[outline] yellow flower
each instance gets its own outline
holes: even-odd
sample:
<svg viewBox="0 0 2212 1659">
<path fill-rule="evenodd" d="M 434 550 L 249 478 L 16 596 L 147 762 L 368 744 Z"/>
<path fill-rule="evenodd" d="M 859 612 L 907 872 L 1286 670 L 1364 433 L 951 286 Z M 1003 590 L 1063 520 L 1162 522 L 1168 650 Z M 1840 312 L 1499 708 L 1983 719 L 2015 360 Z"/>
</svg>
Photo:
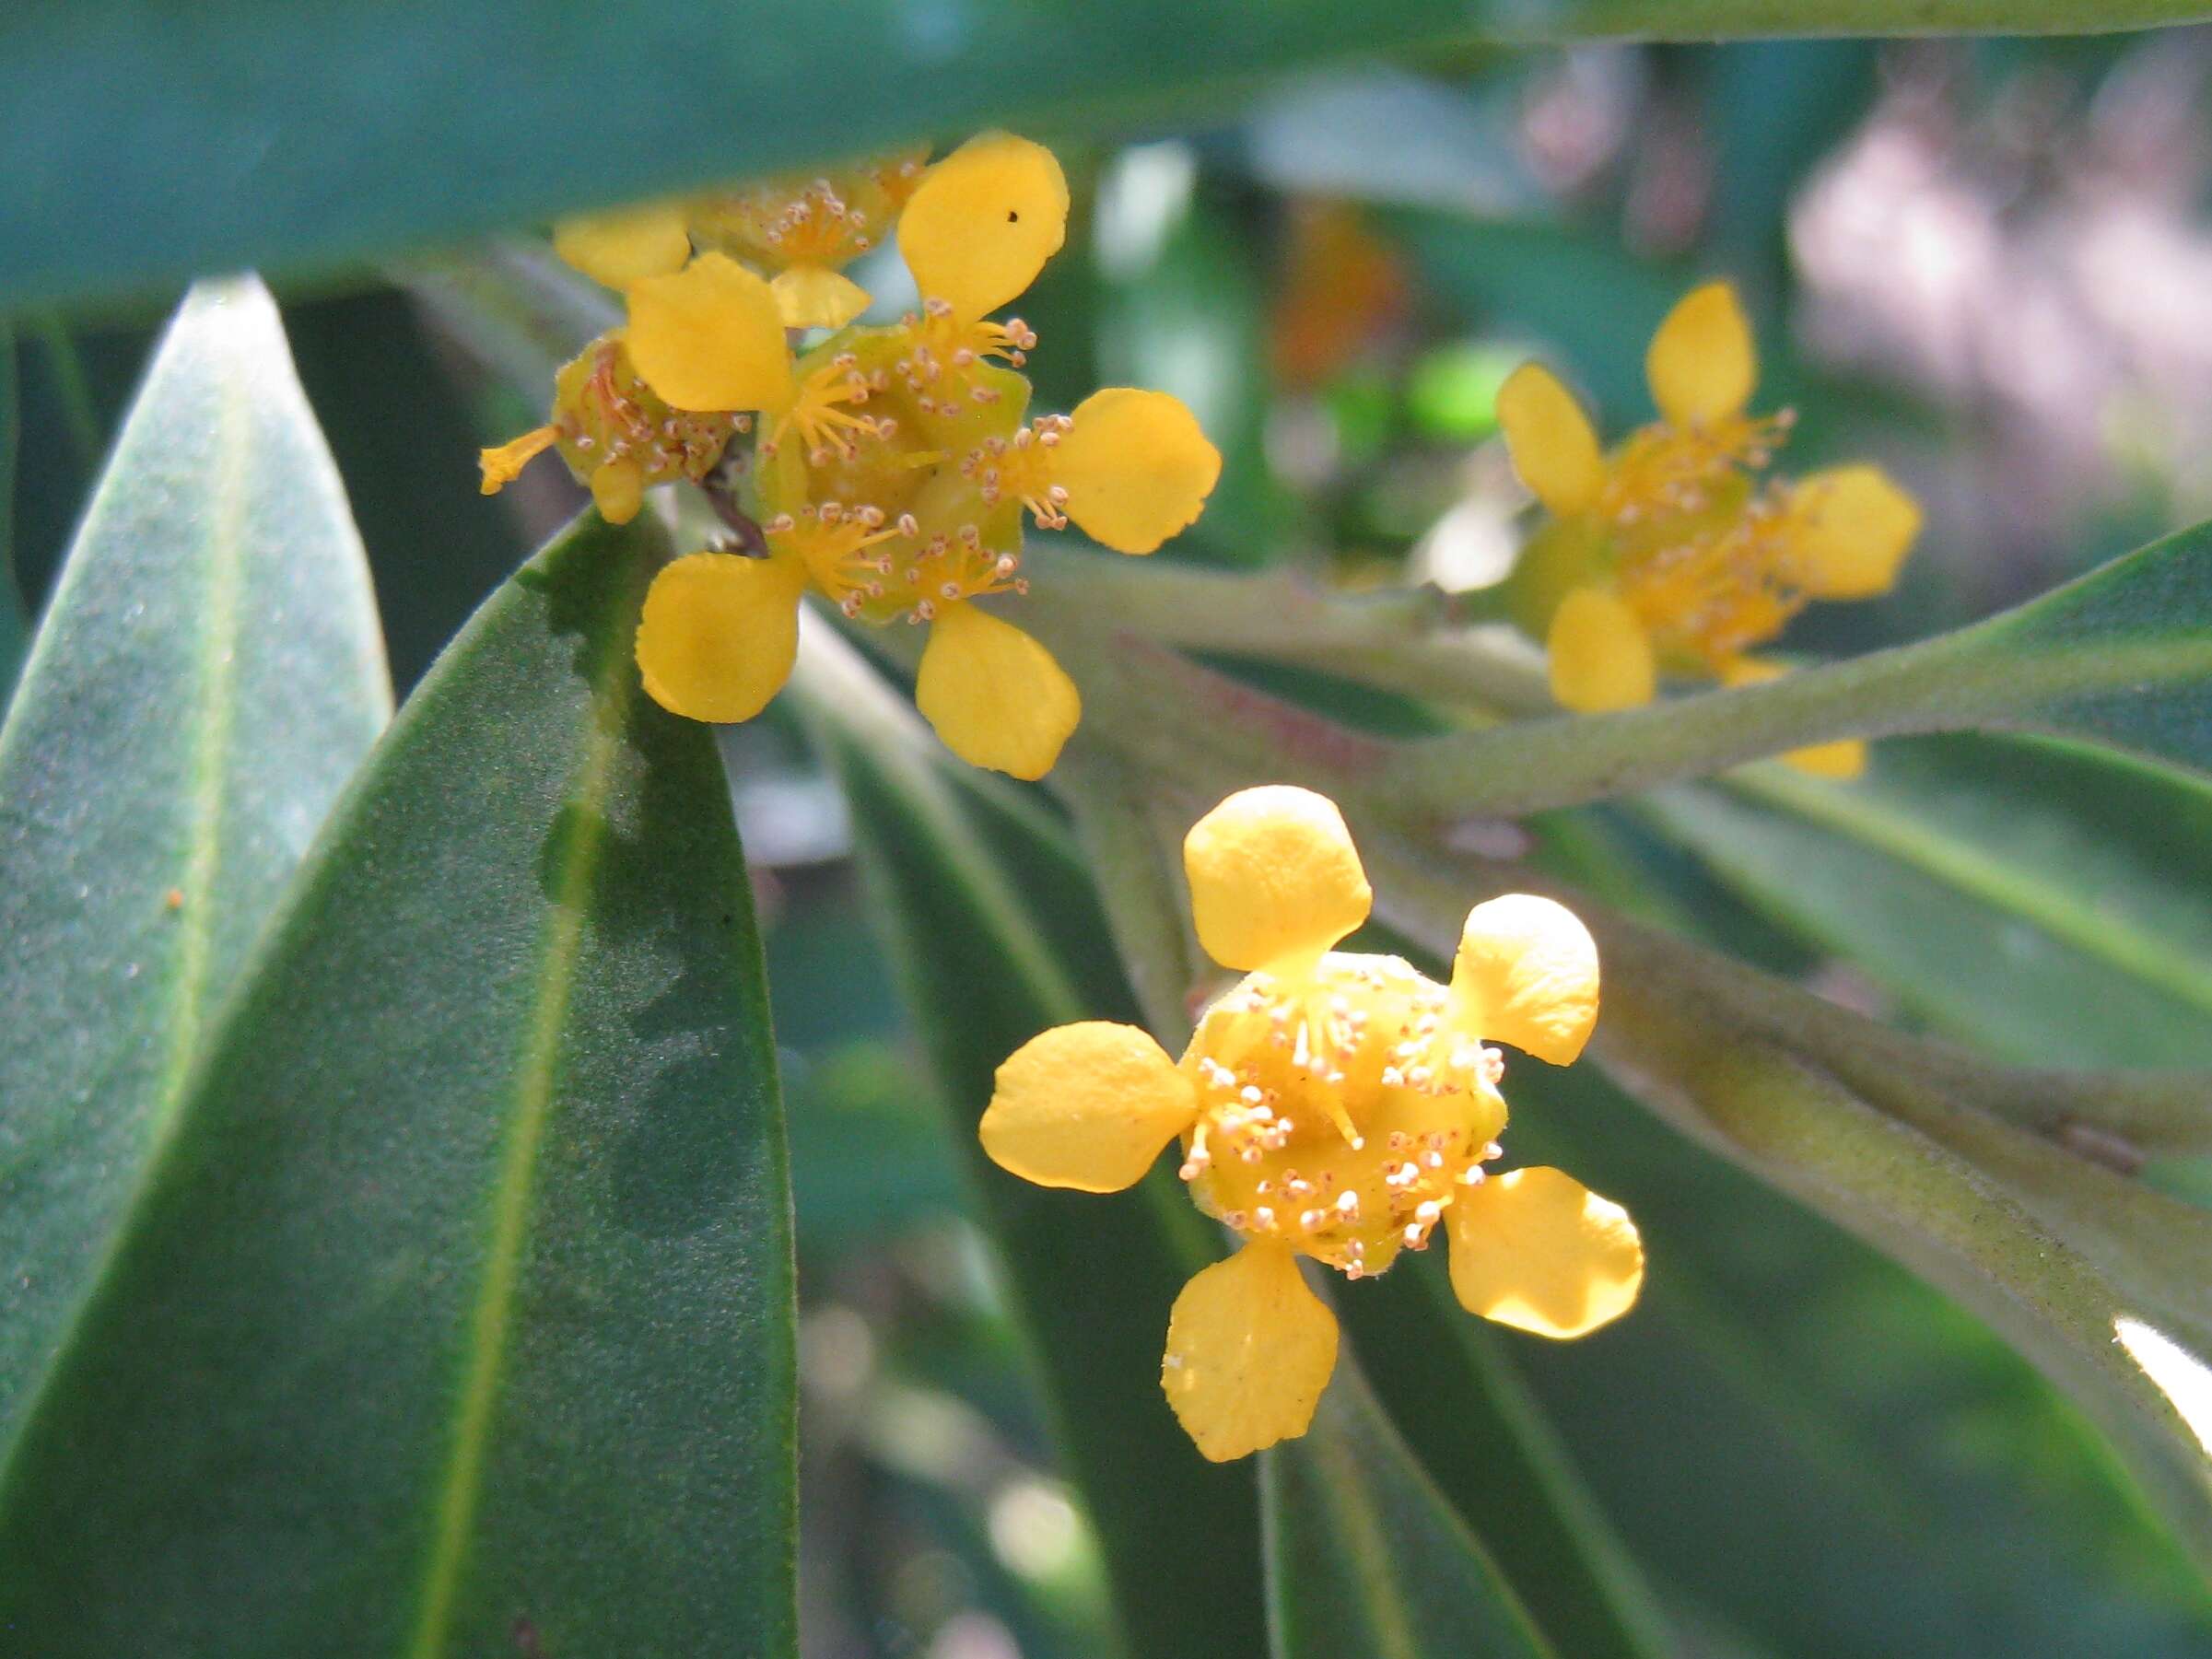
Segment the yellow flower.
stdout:
<svg viewBox="0 0 2212 1659">
<path fill-rule="evenodd" d="M 1497 410 L 1516 470 L 1548 513 L 1513 580 L 1520 617 L 1546 639 L 1553 694 L 1563 706 L 1585 712 L 1634 707 L 1653 700 L 1662 672 L 1703 676 L 1734 685 L 1781 672 L 1749 653 L 1773 639 L 1811 600 L 1867 598 L 1888 591 L 1921 526 L 1917 504 L 1874 466 L 1846 466 L 1793 482 L 1763 475 L 1792 419 L 1747 413 L 1757 373 L 1753 341 L 1732 287 L 1714 282 L 1687 294 L 1661 325 L 1647 352 L 1646 373 L 1660 417 L 1605 453 L 1586 415 L 1564 385 L 1539 364 L 1523 365 L 1500 390 Z M 1829 745 L 1789 757 L 1831 776 L 1852 776 L 1863 757 L 1855 745 Z"/>
<path fill-rule="evenodd" d="M 681 562 L 659 578 L 637 648 L 651 693 L 673 711 L 700 719 L 742 719 L 766 702 L 790 667 L 786 640 L 802 590 L 810 585 L 854 621 L 930 625 L 917 682 L 917 704 L 950 748 L 972 763 L 1033 779 L 1048 771 L 1081 717 L 1078 692 L 1042 645 L 976 602 L 1021 592 L 1024 508 L 1047 528 L 1074 522 L 1108 547 L 1148 554 L 1195 520 L 1218 477 L 1221 458 L 1182 403 L 1164 393 L 1116 387 L 1092 395 L 1068 415 L 1027 420 L 1030 385 L 1018 371 L 1036 337 L 1020 320 L 988 317 L 1024 290 L 1064 239 L 1069 192 L 1050 151 L 1007 134 L 987 134 L 964 146 L 923 174 L 898 220 L 899 244 L 925 298 L 921 312 L 889 327 L 848 327 L 794 358 L 787 343 L 785 301 L 771 284 L 725 252 L 711 251 L 629 285 L 628 349 L 643 380 L 673 409 L 755 411 L 762 419 L 748 497 L 783 576 L 769 579 L 733 567 L 727 555 Z"/>
<path fill-rule="evenodd" d="M 672 405 L 639 375 L 623 330 L 614 330 L 592 342 L 556 375 L 552 421 L 506 444 L 481 451 L 484 495 L 495 494 L 513 481 L 529 461 L 547 448 L 557 448 L 577 479 L 590 488 L 600 512 L 611 523 L 625 523 L 638 513 L 645 487 L 681 479 L 700 480 L 719 462 L 731 438 L 750 428 L 750 417 L 736 414 L 690 412 Z"/>
<path fill-rule="evenodd" d="M 845 264 L 882 244 L 922 177 L 928 150 L 925 146 L 814 175 L 786 177 L 733 192 L 705 194 L 687 204 L 689 233 L 702 249 L 722 251 L 776 273 L 771 283 L 786 326 L 839 328 L 856 317 L 871 301 L 866 292 L 840 275 Z"/>
<path fill-rule="evenodd" d="M 1642 1285 L 1642 1244 L 1625 1212 L 1552 1168 L 1486 1173 L 1507 1118 L 1497 1040 L 1559 1065 L 1579 1055 L 1597 1016 L 1598 966 L 1594 943 L 1577 919 L 1551 900 L 1515 894 L 1470 911 L 1448 987 L 1436 986 L 1399 959 L 1335 950 L 1367 917 L 1371 893 L 1336 806 L 1303 789 L 1248 789 L 1225 800 L 1189 832 L 1185 859 L 1198 936 L 1211 957 L 1246 976 L 1207 1011 L 1179 1064 L 1141 1030 L 1098 1021 L 1055 1028 L 1028 1042 L 1001 1066 L 978 1132 L 989 1156 L 1013 1174 L 1041 1185 L 1105 1193 L 1135 1184 L 1170 1140 L 1182 1141 L 1181 1174 L 1198 1205 L 1242 1236 L 1240 1249 L 1188 1283 L 1172 1311 L 1161 1380 L 1171 1407 L 1205 1457 L 1229 1460 L 1304 1432 L 1334 1364 L 1337 1322 L 1297 1269 L 1303 1255 L 1357 1278 L 1378 1272 L 1446 1226 L 1454 1290 L 1470 1312 L 1550 1338 L 1579 1337 L 1628 1311 Z"/>
</svg>

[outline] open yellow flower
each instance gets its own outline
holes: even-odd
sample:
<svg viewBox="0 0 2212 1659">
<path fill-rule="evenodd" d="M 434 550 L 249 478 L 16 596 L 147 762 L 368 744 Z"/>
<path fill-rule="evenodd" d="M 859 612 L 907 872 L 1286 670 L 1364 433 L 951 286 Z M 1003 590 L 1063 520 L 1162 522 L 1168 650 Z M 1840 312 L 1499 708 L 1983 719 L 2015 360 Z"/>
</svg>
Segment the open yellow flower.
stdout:
<svg viewBox="0 0 2212 1659">
<path fill-rule="evenodd" d="M 1647 353 L 1646 374 L 1660 416 L 1607 453 L 1574 396 L 1540 364 L 1523 365 L 1500 390 L 1497 411 L 1516 468 L 1548 514 L 1513 579 L 1519 619 L 1546 640 L 1552 693 L 1564 707 L 1587 712 L 1634 707 L 1653 700 L 1662 673 L 1701 676 L 1736 685 L 1781 671 L 1753 655 L 1814 599 L 1863 599 L 1888 592 L 1921 527 L 1917 504 L 1875 466 L 1849 465 L 1791 482 L 1764 474 L 1792 420 L 1747 413 L 1756 379 L 1756 348 L 1732 287 L 1713 282 L 1690 292 L 1661 324 Z M 1864 761 L 1859 746 L 1836 743 L 1787 757 L 1826 776 L 1852 776 Z"/>
<path fill-rule="evenodd" d="M 1305 789 L 1272 786 L 1230 796 L 1189 832 L 1185 859 L 1199 939 L 1212 957 L 1246 976 L 1207 1011 L 1179 1063 L 1141 1029 L 1100 1022 L 1057 1027 L 1030 1041 L 1002 1065 L 978 1131 L 989 1156 L 1013 1174 L 1042 1185 L 1104 1193 L 1133 1185 L 1171 1140 L 1182 1141 L 1181 1174 L 1200 1207 L 1242 1236 L 1240 1249 L 1188 1283 L 1171 1314 L 1161 1381 L 1171 1406 L 1204 1456 L 1229 1460 L 1305 1432 L 1335 1361 L 1337 1322 L 1297 1268 L 1303 1255 L 1357 1278 L 1386 1270 L 1401 1251 L 1424 1249 L 1438 1224 L 1448 1229 L 1452 1284 L 1470 1312 L 1549 1338 L 1580 1337 L 1628 1311 L 1642 1286 L 1642 1244 L 1625 1212 L 1554 1169 L 1536 1167 L 1489 1176 L 1507 1116 L 1497 1040 L 1559 1065 L 1579 1055 L 1597 1016 L 1598 964 L 1587 930 L 1557 903 L 1520 894 L 1490 900 L 1469 912 L 1449 987 L 1435 985 L 1399 959 L 1335 950 L 1367 917 L 1371 895 L 1356 852 L 1334 803 Z"/>
<path fill-rule="evenodd" d="M 628 321 L 563 373 L 553 423 L 482 455 L 486 492 L 498 490 L 538 453 L 557 444 L 610 520 L 635 515 L 646 486 L 713 473 L 732 433 L 758 428 L 749 468 L 733 460 L 720 480 L 762 527 L 767 559 L 713 550 L 678 562 L 656 578 L 638 638 L 638 661 L 649 691 L 672 711 L 706 721 L 750 719 L 789 675 L 801 597 L 811 587 L 854 621 L 930 625 L 916 686 L 917 703 L 950 748 L 974 764 L 1031 779 L 1048 772 L 1081 717 L 1078 692 L 1042 644 L 977 602 L 1023 593 L 1024 511 L 1047 529 L 1074 524 L 1111 549 L 1145 555 L 1194 522 L 1219 477 L 1222 458 L 1182 403 L 1163 392 L 1112 387 L 1084 399 L 1071 415 L 1028 418 L 1030 384 L 1019 371 L 1037 337 L 1020 319 L 989 316 L 1025 290 L 1065 239 L 1069 190 L 1057 159 L 1040 145 L 997 132 L 977 137 L 925 170 L 919 153 L 742 192 L 563 222 L 556 242 L 570 262 L 625 293 Z M 808 348 L 794 350 L 792 327 L 845 324 L 868 300 L 837 268 L 880 240 L 895 216 L 899 246 L 924 298 L 921 310 L 889 327 L 848 326 Z"/>
</svg>

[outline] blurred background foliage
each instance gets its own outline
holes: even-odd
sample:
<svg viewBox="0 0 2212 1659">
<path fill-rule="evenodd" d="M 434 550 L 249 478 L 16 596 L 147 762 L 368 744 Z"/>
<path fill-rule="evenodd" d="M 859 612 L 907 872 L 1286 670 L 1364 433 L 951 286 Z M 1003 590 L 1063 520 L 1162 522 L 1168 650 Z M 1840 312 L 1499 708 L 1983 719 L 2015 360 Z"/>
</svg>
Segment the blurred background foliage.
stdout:
<svg viewBox="0 0 2212 1659">
<path fill-rule="evenodd" d="M 1799 408 L 1793 466 L 1871 455 L 1926 503 L 1929 529 L 1893 597 L 1808 613 L 1791 647 L 1845 655 L 1965 624 L 2212 510 L 2212 31 L 2123 37 L 1456 49 L 1299 74 L 1065 133 L 1031 120 L 1077 185 L 1070 248 L 1021 307 L 1040 335 L 1039 400 L 1064 408 L 1096 383 L 1160 385 L 1186 398 L 1227 457 L 1222 486 L 1198 526 L 1160 556 L 1237 568 L 1282 565 L 1354 590 L 1407 581 L 1477 589 L 1510 559 L 1520 497 L 1494 434 L 1492 398 L 1505 371 L 1539 352 L 1598 403 L 1609 432 L 1644 416 L 1643 342 L 1692 276 L 1725 272 L 1744 286 L 1767 353 L 1763 402 Z M 1557 1651 L 1761 1655 L 2212 1653 L 2212 1594 L 2078 1409 L 1979 1322 L 1860 1242 L 1655 1121 L 1592 1069 L 1515 1070 L 1516 1156 L 1567 1163 L 1640 1218 L 1656 1264 L 1642 1309 L 1594 1342 L 1556 1350 L 1432 1316 L 1441 1279 L 1423 1260 L 1343 1302 L 1367 1379 L 1447 1501 L 1491 1539 L 1521 1598 L 1557 1621 L 1589 1606 L 1586 1574 L 1610 1574 L 1619 1622 L 1586 1644 L 1551 1623 Z M 1117 1651 L 1109 1574 L 1038 1380 L 1056 1333 L 1017 1322 L 969 1135 L 989 1064 L 1063 1008 L 985 944 L 919 964 L 876 924 L 955 877 L 918 864 L 864 889 L 854 843 L 884 830 L 882 803 L 848 798 L 785 702 L 725 738 L 766 936 L 792 1149 L 801 1306 L 802 1630 L 811 1658 L 1047 1659 Z M 1836 1001 L 2023 1065 L 2212 1065 L 2212 792 L 2058 742 L 1947 738 L 1889 742 L 1863 788 L 1679 786 L 1546 819 L 1538 833 L 1581 878 Z M 475 494 L 474 449 L 533 421 L 536 390 L 450 327 L 420 270 L 354 264 L 278 290 L 293 351 L 369 546 L 396 687 L 403 695 L 472 611 L 583 498 L 548 466 L 495 502 Z M 35 616 L 173 291 L 18 312 L 8 358 L 15 588 Z M 1083 1013 L 1133 1011 L 1083 868 L 1046 798 L 962 780 L 947 799 L 1024 878 L 1001 895 Z M 1525 1496 L 1481 1435 L 1437 1412 L 1439 1345 L 1459 1345 L 1586 1490 L 1594 1557 L 1500 1545 Z M 1230 1534 L 1219 1560 L 1161 1563 L 1163 1596 L 1217 1607 L 1219 1653 L 1253 1639 L 1251 1536 Z M 1404 719 L 1402 707 L 1309 683 L 1299 693 L 1355 724 Z M 2184 1196 L 2212 1194 L 2212 1167 L 2171 1158 L 2146 1177 Z M 1025 1221 L 1097 1258 L 1072 1202 Z M 994 1011 L 949 1050 L 947 1001 Z"/>
</svg>

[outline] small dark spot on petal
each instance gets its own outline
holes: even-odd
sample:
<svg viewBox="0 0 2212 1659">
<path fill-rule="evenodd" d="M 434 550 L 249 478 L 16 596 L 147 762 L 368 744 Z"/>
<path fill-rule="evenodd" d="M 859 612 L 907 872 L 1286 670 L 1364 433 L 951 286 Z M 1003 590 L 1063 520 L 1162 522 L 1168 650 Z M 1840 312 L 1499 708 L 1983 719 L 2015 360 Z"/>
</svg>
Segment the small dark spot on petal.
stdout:
<svg viewBox="0 0 2212 1659">
<path fill-rule="evenodd" d="M 1019 211 L 1010 209 L 1007 216 L 1007 223 L 1019 223 Z"/>
</svg>

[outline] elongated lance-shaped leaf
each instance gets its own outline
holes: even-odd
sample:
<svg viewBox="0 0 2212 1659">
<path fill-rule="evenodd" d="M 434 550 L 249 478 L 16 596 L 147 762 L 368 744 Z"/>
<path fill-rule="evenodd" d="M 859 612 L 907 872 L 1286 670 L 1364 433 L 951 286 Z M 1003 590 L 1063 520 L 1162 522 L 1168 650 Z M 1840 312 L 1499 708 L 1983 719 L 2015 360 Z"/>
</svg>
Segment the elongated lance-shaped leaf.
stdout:
<svg viewBox="0 0 2212 1659">
<path fill-rule="evenodd" d="M 2193 0 L 1620 0 L 1548 7 L 1422 0 L 1367 13 L 1318 0 L 977 0 L 956 10 L 919 12 L 904 0 L 849 0 L 829 29 L 807 12 L 673 0 L 582 10 L 556 0 L 520 0 L 489 25 L 465 8 L 316 0 L 206 0 L 185 14 L 119 0 L 16 7 L 0 33 L 0 297 L 64 296 L 247 263 L 318 265 L 980 125 L 1106 121 L 1185 100 L 1217 120 L 1223 97 L 1256 76 L 1342 55 L 1478 40 L 1547 40 L 1600 33 L 1709 39 L 1732 33 L 2062 31 L 2137 27 L 2202 17 Z M 270 65 L 312 62 L 312 77 L 275 74 Z"/>
<path fill-rule="evenodd" d="M 708 730 L 660 711 L 639 687 L 629 648 L 660 534 L 584 520 L 491 598 L 414 695 L 333 820 L 211 1049 L 108 1273 L 0 1490 L 0 1626 L 25 1653 L 170 1655 L 790 1654 L 794 1647 L 793 1293 L 787 1172 L 760 955 L 727 787 Z"/>
<path fill-rule="evenodd" d="M 1258 1541 L 1249 1466 L 1205 1464 L 1174 1419 L 1158 1384 L 1168 1312 L 1183 1283 L 1216 1252 L 1205 1227 L 1165 1169 L 1120 1195 L 1090 1195 L 1037 1188 L 1000 1170 L 984 1156 L 975 1132 L 1001 1062 L 1050 1025 L 1083 1019 L 1139 1019 L 1127 996 L 1080 977 L 1082 961 L 1100 962 L 1106 931 L 1081 865 L 1061 844 L 998 805 L 1001 790 L 954 784 L 952 761 L 916 716 L 842 641 L 813 626 L 803 630 L 794 692 L 848 788 L 858 840 L 904 989 L 942 1093 L 953 1140 L 964 1153 L 1036 1355 L 1070 1466 L 1100 1537 L 1125 1631 L 1133 1653 L 1256 1653 L 1262 1651 Z"/>
<path fill-rule="evenodd" d="M 1346 1352 L 1322 1397 L 1309 1433 L 1258 1455 L 1273 1659 L 1328 1659 L 1355 1653 L 1380 1659 L 1454 1659 L 1471 1653 L 1505 1659 L 1540 1659 L 1555 1651 L 1539 1632 L 1493 1560 L 1418 1465 L 1375 1400 L 1356 1363 Z"/>
<path fill-rule="evenodd" d="M 2090 739 L 2212 774 L 2212 525 L 2201 525 L 2163 539 L 1996 617 L 1936 638 L 1783 676 L 1757 686 L 1705 693 L 1622 713 L 1548 719 L 1417 742 L 1385 767 L 1388 784 L 1414 812 L 1516 814 L 1636 790 L 1814 742 L 1907 733 L 2005 729 Z"/>
<path fill-rule="evenodd" d="M 162 344 L 69 556 L 0 739 L 0 1464 L 103 1267 L 113 1233 L 178 1105 L 186 1074 L 286 879 L 389 714 L 390 695 L 364 556 L 335 472 L 294 375 L 275 304 L 250 280 L 196 289 Z"/>
<path fill-rule="evenodd" d="M 1778 920 L 1843 955 L 1948 1034 L 2018 1061 L 2076 1066 L 2212 1066 L 2212 788 L 2195 778 L 2086 746 L 2031 740 L 1953 737 L 1885 744 L 1867 777 L 1841 788 L 1777 765 L 1746 772 L 1719 784 L 1676 787 L 1640 800 L 1632 810 Z M 2198 1115 L 2212 1145 L 2212 1105 Z"/>
</svg>

